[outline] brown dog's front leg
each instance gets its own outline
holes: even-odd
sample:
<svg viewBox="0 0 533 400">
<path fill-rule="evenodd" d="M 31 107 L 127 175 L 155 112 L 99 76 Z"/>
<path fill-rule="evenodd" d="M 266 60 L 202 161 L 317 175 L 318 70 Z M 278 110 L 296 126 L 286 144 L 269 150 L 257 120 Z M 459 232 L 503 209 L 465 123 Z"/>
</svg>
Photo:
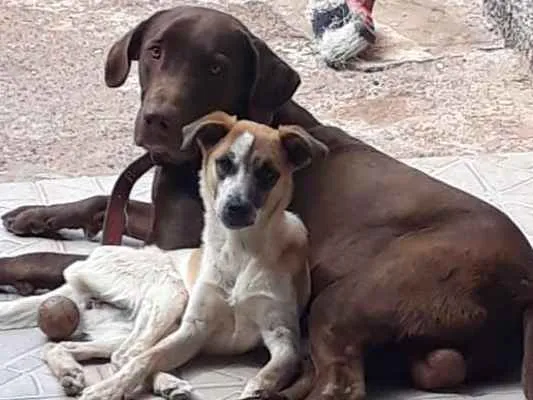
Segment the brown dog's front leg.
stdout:
<svg viewBox="0 0 533 400">
<path fill-rule="evenodd" d="M 95 196 L 79 201 L 45 206 L 37 205 L 21 206 L 1 216 L 5 230 L 19 236 L 31 236 L 53 238 L 60 238 L 59 229 L 82 229 L 88 238 L 93 237 L 101 231 L 109 198 L 108 196 Z M 151 227 L 152 204 L 138 201 L 129 201 L 126 208 L 127 216 L 127 223 L 123 233 L 143 241 L 149 234 Z"/>
<path fill-rule="evenodd" d="M 32 236 L 57 238 L 61 235 L 57 232 L 62 229 L 83 229 L 88 238 L 93 237 L 101 231 L 108 202 L 109 196 L 95 196 L 80 201 L 46 206 L 41 205 L 27 206 L 22 206 L 2 215 L 3 224 L 6 230 L 18 236 Z M 124 233 L 137 239 L 143 240 L 148 236 L 151 229 L 151 218 L 153 206 L 149 203 L 129 200 L 127 204 L 126 211 L 127 215 Z"/>
<path fill-rule="evenodd" d="M 81 255 L 58 253 L 32 253 L 13 257 L 0 258 L 0 285 L 11 285 L 18 289 L 20 294 L 27 295 L 32 293 L 34 289 L 53 289 L 58 287 L 64 283 L 63 271 L 71 264 L 76 261 L 85 259 L 87 256 Z"/>
<path fill-rule="evenodd" d="M 107 204 L 107 196 L 94 196 L 86 199 L 74 202 L 50 205 L 46 206 L 42 205 L 34 205 L 22 206 L 2 215 L 2 221 L 6 230 L 16 235 L 23 236 L 51 237 L 56 238 L 60 236 L 58 231 L 62 229 L 83 229 L 87 237 L 95 236 L 101 229 L 104 215 Z"/>
</svg>

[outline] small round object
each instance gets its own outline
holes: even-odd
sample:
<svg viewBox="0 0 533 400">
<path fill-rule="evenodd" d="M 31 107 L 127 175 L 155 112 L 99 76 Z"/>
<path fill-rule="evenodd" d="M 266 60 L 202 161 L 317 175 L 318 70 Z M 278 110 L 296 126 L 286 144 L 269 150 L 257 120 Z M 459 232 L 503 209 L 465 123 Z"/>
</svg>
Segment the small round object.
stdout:
<svg viewBox="0 0 533 400">
<path fill-rule="evenodd" d="M 79 310 L 75 302 L 64 296 L 57 295 L 49 298 L 42 302 L 38 310 L 38 326 L 49 339 L 56 341 L 64 340 L 70 337 L 76 329 L 80 321 L 80 315 Z"/>
</svg>

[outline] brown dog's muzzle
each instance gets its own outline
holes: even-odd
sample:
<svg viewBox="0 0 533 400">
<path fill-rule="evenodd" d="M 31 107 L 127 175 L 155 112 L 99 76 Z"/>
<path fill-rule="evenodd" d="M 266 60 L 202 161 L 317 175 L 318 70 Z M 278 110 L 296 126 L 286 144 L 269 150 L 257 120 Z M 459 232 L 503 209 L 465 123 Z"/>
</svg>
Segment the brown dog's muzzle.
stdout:
<svg viewBox="0 0 533 400">
<path fill-rule="evenodd" d="M 142 106 L 139 112 L 136 123 L 136 144 L 145 148 L 149 151 L 156 147 L 159 151 L 166 147 L 180 145 L 175 139 L 181 128 L 179 112 L 174 105 L 167 103 L 147 103 Z M 171 151 L 175 149 L 168 148 L 167 151 Z"/>
<path fill-rule="evenodd" d="M 170 104 L 161 104 L 159 105 L 149 104 L 143 107 L 143 122 L 145 130 L 160 136 L 167 136 L 170 132 L 175 131 L 175 127 L 178 122 L 178 113 L 176 108 Z"/>
</svg>

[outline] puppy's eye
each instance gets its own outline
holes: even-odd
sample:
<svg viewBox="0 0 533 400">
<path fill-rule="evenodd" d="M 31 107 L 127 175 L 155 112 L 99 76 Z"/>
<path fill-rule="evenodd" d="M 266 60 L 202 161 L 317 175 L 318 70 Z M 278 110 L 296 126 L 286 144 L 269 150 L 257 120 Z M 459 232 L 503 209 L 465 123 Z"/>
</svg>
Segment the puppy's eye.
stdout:
<svg viewBox="0 0 533 400">
<path fill-rule="evenodd" d="M 221 179 L 233 173 L 234 173 L 235 167 L 235 166 L 232 160 L 228 156 L 224 156 L 222 157 L 217 159 L 216 162 L 216 168 L 217 174 L 219 177 Z"/>
<path fill-rule="evenodd" d="M 156 59 L 160 59 L 162 51 L 160 46 L 152 46 L 149 50 L 152 57 L 152 58 Z"/>
<path fill-rule="evenodd" d="M 210 74 L 214 76 L 220 75 L 220 74 L 222 71 L 222 65 L 218 63 L 214 63 L 210 65 L 209 70 Z"/>
<path fill-rule="evenodd" d="M 259 184 L 262 188 L 267 189 L 272 188 L 276 183 L 280 176 L 280 173 L 270 165 L 263 165 L 255 171 L 255 176 Z"/>
</svg>

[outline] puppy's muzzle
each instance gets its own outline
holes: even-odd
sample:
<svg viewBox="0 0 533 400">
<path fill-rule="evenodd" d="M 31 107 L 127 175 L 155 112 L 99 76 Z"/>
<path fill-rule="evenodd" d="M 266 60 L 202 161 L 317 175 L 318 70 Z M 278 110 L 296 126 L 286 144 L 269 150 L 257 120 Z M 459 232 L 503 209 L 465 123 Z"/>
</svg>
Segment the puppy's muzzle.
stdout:
<svg viewBox="0 0 533 400">
<path fill-rule="evenodd" d="M 256 217 L 256 211 L 251 202 L 238 198 L 231 198 L 225 205 L 222 212 L 221 219 L 224 225 L 229 229 L 241 229 L 253 225 Z"/>
</svg>

